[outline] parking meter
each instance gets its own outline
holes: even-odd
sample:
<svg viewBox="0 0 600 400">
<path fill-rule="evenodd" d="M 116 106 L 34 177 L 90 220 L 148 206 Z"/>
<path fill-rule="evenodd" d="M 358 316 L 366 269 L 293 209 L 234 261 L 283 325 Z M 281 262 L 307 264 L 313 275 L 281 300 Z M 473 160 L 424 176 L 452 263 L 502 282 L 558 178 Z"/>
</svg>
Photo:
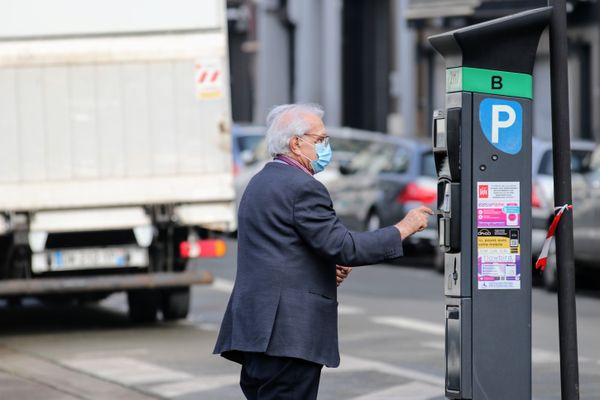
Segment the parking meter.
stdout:
<svg viewBox="0 0 600 400">
<path fill-rule="evenodd" d="M 433 149 L 438 178 L 438 221 L 439 245 L 444 254 L 446 309 L 446 397 L 454 399 L 531 399 L 531 217 L 532 73 L 539 39 L 549 20 L 552 8 L 541 8 L 467 27 L 428 38 L 431 44 L 443 57 L 446 63 L 446 109 L 434 112 L 432 128 Z"/>
</svg>

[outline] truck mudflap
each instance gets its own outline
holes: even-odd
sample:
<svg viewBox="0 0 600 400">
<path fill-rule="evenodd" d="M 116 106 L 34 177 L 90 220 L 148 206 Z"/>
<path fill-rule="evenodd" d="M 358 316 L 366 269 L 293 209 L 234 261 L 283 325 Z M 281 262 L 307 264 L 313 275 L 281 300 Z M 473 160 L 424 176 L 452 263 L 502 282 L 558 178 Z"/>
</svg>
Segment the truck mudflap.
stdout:
<svg viewBox="0 0 600 400">
<path fill-rule="evenodd" d="M 21 296 L 47 294 L 81 293 L 95 291 L 120 291 L 134 289 L 139 289 L 187 287 L 193 285 L 213 283 L 213 273 L 206 271 L 186 271 L 184 272 L 143 274 L 111 275 L 88 277 L 50 278 L 26 279 L 5 280 L 0 282 L 0 296 Z"/>
</svg>

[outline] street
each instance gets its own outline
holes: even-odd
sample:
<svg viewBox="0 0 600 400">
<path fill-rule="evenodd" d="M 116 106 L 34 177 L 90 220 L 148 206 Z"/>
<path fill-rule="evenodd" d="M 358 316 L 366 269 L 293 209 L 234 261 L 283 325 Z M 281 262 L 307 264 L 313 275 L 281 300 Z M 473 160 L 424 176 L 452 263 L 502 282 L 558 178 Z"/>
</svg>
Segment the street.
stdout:
<svg viewBox="0 0 600 400">
<path fill-rule="evenodd" d="M 0 307 L 1 332 L 0 337 L 0 400 L 21 399 L 206 399 L 225 400 L 243 398 L 237 384 L 240 367 L 211 353 L 235 274 L 235 241 L 230 239 L 228 257 L 195 263 L 192 267 L 212 271 L 216 279 L 212 286 L 194 287 L 192 311 L 187 320 L 146 326 L 134 325 L 127 320 L 125 295 L 114 295 L 97 305 L 74 307 L 45 307 L 31 300 L 19 308 Z M 441 277 L 421 261 L 409 260 L 402 265 L 382 265 L 355 269 L 339 290 L 339 317 L 341 368 L 324 370 L 319 395 L 321 400 L 340 399 L 444 399 L 444 300 Z M 560 388 L 557 310 L 556 297 L 540 288 L 533 289 L 533 398 L 538 399 L 560 399 Z M 597 341 L 600 324 L 600 294 L 590 290 L 577 292 L 580 367 L 581 399 L 600 399 L 600 347 Z"/>
</svg>

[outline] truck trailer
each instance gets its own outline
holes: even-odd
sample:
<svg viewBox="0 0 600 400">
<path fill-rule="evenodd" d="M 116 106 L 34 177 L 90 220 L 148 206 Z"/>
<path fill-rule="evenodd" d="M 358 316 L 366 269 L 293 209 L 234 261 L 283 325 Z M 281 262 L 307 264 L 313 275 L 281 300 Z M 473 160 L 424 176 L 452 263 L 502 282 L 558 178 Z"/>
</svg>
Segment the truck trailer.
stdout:
<svg viewBox="0 0 600 400">
<path fill-rule="evenodd" d="M 225 244 L 214 232 L 233 232 L 236 228 L 230 133 L 231 121 L 227 42 L 226 6 L 224 0 L 111 0 L 95 1 L 61 0 L 50 2 L 31 0 L 0 0 L 0 123 L 0 297 L 17 304 L 23 297 L 36 297 L 45 302 L 97 301 L 117 291 L 127 291 L 130 317 L 137 321 L 154 321 L 160 313 L 165 320 L 183 318 L 188 314 L 191 285 L 212 282 L 212 274 L 188 268 L 190 258 L 224 256 Z"/>
</svg>

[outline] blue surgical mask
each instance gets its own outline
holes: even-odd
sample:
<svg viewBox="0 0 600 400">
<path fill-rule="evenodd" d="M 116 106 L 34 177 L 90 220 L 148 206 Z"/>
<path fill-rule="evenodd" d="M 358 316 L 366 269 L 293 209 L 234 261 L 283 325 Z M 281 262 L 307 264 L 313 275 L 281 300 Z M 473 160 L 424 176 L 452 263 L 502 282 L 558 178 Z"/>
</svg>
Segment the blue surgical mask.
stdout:
<svg viewBox="0 0 600 400">
<path fill-rule="evenodd" d="M 299 139 L 314 146 L 318 158 L 316 160 L 312 160 L 301 152 L 300 154 L 306 158 L 310 160 L 312 169 L 315 174 L 323 171 L 330 162 L 332 157 L 332 150 L 330 145 L 328 142 L 326 145 L 322 143 L 313 144 L 306 141 L 301 138 Z"/>
</svg>

